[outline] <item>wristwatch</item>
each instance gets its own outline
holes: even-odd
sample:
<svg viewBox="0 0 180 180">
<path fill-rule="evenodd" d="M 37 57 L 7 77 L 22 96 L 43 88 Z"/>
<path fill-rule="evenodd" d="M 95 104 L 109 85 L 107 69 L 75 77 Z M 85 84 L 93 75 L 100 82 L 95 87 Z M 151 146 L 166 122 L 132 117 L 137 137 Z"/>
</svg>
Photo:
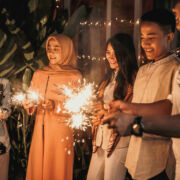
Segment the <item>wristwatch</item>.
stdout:
<svg viewBox="0 0 180 180">
<path fill-rule="evenodd" d="M 133 124 L 131 133 L 134 135 L 138 136 L 142 136 L 144 130 L 144 126 L 142 122 L 142 117 L 141 116 L 137 116 L 136 118 L 135 116 L 134 123 Z"/>
</svg>

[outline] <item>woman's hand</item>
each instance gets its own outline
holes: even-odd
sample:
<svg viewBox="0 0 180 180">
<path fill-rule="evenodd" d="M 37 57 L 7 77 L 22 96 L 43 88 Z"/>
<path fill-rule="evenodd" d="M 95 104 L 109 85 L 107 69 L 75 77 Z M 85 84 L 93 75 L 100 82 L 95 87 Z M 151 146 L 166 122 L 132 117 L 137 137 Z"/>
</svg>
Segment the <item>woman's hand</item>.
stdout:
<svg viewBox="0 0 180 180">
<path fill-rule="evenodd" d="M 93 104 L 92 103 L 92 107 L 95 112 L 103 110 L 103 103 L 100 101 L 97 102 Z"/>
<path fill-rule="evenodd" d="M 55 102 L 54 101 L 49 99 L 49 101 L 48 99 L 45 103 L 41 104 L 42 108 L 46 110 L 50 110 L 49 111 L 54 109 L 55 107 Z"/>
<path fill-rule="evenodd" d="M 35 112 L 36 108 L 36 106 L 35 102 L 26 100 L 23 104 L 24 109 L 26 110 L 29 115 L 31 115 Z"/>
<path fill-rule="evenodd" d="M 102 109 L 103 110 L 99 111 L 95 114 L 94 115 L 92 120 L 92 124 L 95 126 L 100 125 L 98 124 L 102 124 L 102 121 L 101 121 L 104 116 L 107 115 L 107 111 L 106 111 Z"/>
<path fill-rule="evenodd" d="M 23 104 L 23 106 L 26 110 L 27 109 L 31 108 L 35 106 L 35 103 L 31 101 L 26 100 Z"/>
</svg>

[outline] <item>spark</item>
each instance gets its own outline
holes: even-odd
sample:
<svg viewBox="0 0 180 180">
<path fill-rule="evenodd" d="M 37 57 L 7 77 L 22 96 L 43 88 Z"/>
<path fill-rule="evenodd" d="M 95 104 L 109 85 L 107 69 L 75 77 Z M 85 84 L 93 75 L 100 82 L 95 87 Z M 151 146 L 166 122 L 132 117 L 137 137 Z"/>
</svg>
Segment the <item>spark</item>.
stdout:
<svg viewBox="0 0 180 180">
<path fill-rule="evenodd" d="M 66 86 L 64 86 L 61 88 L 62 92 L 67 98 L 67 99 L 64 103 L 64 108 L 63 108 L 66 113 L 70 114 L 70 116 L 67 121 L 67 123 L 71 128 L 75 129 L 79 129 L 85 131 L 87 127 L 91 125 L 90 118 L 91 118 L 90 115 L 89 115 L 92 109 L 91 110 L 91 105 L 96 97 L 95 94 L 95 87 L 94 83 L 86 83 L 85 79 L 81 85 L 79 80 L 79 87 L 75 88 L 70 88 Z"/>
<path fill-rule="evenodd" d="M 12 104 L 17 105 L 22 105 L 26 98 L 26 94 L 21 92 L 18 92 L 13 95 L 15 96 L 12 96 Z"/>
<path fill-rule="evenodd" d="M 62 112 L 61 111 L 61 108 L 59 104 L 58 103 L 57 112 L 58 113 Z"/>
<path fill-rule="evenodd" d="M 71 150 L 68 150 L 67 154 L 68 153 L 69 156 L 71 154 Z"/>
<path fill-rule="evenodd" d="M 38 93 L 34 91 L 29 90 L 26 92 L 17 92 L 12 96 L 11 101 L 12 99 L 12 104 L 15 105 L 22 106 L 27 100 L 27 102 L 31 102 L 37 105 L 38 104 L 39 104 L 40 97 L 41 97 Z"/>
<path fill-rule="evenodd" d="M 87 126 L 89 126 L 89 122 L 90 123 L 88 118 L 84 115 L 81 113 L 77 113 L 79 114 L 73 114 L 71 118 L 71 120 L 70 118 L 67 122 L 69 126 L 75 129 L 80 129 L 84 131 L 86 130 Z"/>
<path fill-rule="evenodd" d="M 28 90 L 27 95 L 27 99 L 30 101 L 36 103 L 34 104 L 39 104 L 40 94 L 37 93 L 37 92 L 30 90 Z"/>
</svg>

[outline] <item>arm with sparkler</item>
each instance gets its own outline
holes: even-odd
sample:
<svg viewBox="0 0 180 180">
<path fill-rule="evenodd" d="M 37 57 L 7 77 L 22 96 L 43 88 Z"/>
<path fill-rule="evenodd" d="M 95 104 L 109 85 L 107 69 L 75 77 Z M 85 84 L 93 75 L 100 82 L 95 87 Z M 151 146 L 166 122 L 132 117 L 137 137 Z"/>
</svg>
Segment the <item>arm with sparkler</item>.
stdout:
<svg viewBox="0 0 180 180">
<path fill-rule="evenodd" d="M 34 114 L 35 110 L 36 112 L 37 104 L 39 104 L 39 96 L 37 92 L 38 83 L 37 85 L 36 80 L 36 79 L 40 77 L 39 76 L 37 72 L 34 72 L 31 82 L 30 86 L 27 92 L 19 94 L 22 96 L 22 102 L 19 103 L 22 104 L 27 113 L 30 115 Z"/>
<path fill-rule="evenodd" d="M 103 97 L 104 95 L 104 90 L 107 84 L 107 81 L 103 81 L 100 85 L 97 92 L 96 91 L 97 97 L 97 101 L 92 104 L 92 108 L 94 112 L 92 120 L 93 128 L 94 130 L 94 127 L 99 125 L 100 123 L 101 125 L 101 120 L 107 113 L 107 112 L 104 107 Z"/>
<path fill-rule="evenodd" d="M 26 110 L 29 115 L 31 115 L 35 112 L 38 105 L 41 104 L 42 99 L 40 93 L 38 91 L 38 85 L 35 80 L 35 79 L 39 78 L 37 72 L 35 72 L 32 79 L 30 87 L 27 91 L 15 91 L 15 92 L 11 98 L 11 100 L 12 104 L 16 107 L 17 106 L 23 106 L 25 110 Z"/>
<path fill-rule="evenodd" d="M 36 110 L 36 108 L 39 103 L 39 98 L 38 94 L 34 91 L 30 91 L 29 89 L 29 93 L 25 94 L 25 97 L 23 101 L 23 106 L 27 113 L 30 115 L 34 114 L 34 113 Z"/>
<path fill-rule="evenodd" d="M 101 120 L 107 113 L 108 112 L 104 109 L 104 105 L 102 101 L 100 100 L 98 101 L 97 102 L 92 104 L 92 108 L 94 112 L 92 120 L 92 124 L 95 126 L 99 125 L 100 123 L 101 125 Z"/>
</svg>

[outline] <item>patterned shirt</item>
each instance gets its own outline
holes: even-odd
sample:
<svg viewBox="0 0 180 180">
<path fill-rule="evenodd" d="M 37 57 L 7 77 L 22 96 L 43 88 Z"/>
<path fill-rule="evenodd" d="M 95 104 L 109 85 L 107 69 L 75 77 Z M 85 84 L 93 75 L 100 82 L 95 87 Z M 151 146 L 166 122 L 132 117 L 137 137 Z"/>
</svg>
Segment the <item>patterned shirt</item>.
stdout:
<svg viewBox="0 0 180 180">
<path fill-rule="evenodd" d="M 10 89 L 10 85 L 8 80 L 4 78 L 0 78 L 0 84 L 4 85 L 3 86 L 3 92 L 0 92 L 3 94 L 1 103 L 0 110 L 7 114 L 9 116 L 11 112 L 10 99 L 10 94 L 11 96 Z M 0 142 L 4 144 L 6 146 L 6 150 L 8 151 L 10 150 L 10 146 L 9 137 L 6 124 L 6 119 L 0 119 Z"/>
</svg>

